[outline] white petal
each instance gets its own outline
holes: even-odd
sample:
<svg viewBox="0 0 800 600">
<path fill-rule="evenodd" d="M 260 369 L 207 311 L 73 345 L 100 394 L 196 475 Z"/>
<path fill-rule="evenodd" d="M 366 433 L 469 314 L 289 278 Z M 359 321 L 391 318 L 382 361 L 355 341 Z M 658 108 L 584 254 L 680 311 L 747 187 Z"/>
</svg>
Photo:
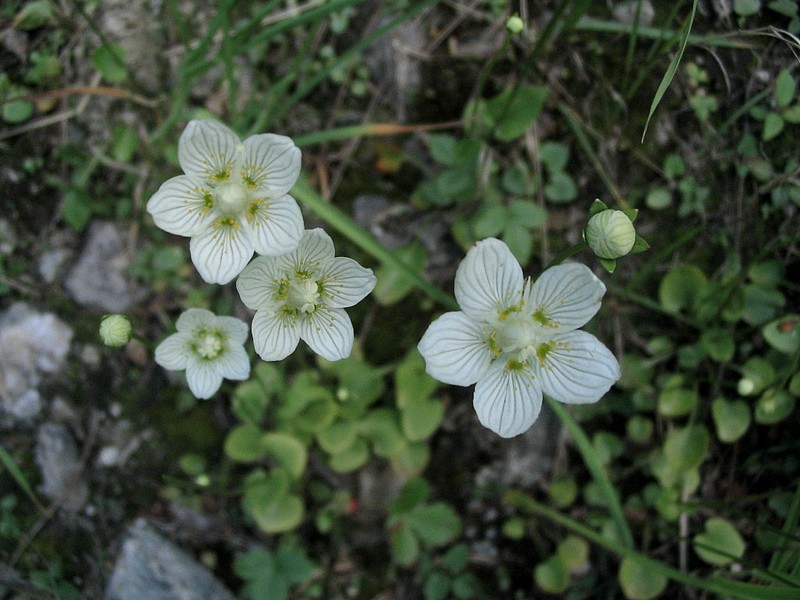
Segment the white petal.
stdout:
<svg viewBox="0 0 800 600">
<path fill-rule="evenodd" d="M 244 349 L 241 345 L 234 344 L 230 346 L 214 361 L 217 365 L 218 372 L 226 379 L 233 380 L 244 380 L 249 377 L 250 369 L 250 361 Z"/>
<path fill-rule="evenodd" d="M 284 195 L 274 199 L 257 200 L 253 202 L 247 212 L 246 226 L 250 228 L 252 241 L 256 252 L 262 255 L 275 256 L 289 253 L 296 249 L 304 233 L 304 223 L 302 214 L 296 201 L 290 195 Z"/>
<path fill-rule="evenodd" d="M 147 210 L 152 216 L 155 223 L 160 229 L 176 235 L 185 236 L 191 236 L 196 235 L 209 227 L 214 217 L 211 208 L 213 204 L 213 198 L 210 191 L 202 187 L 202 182 L 193 177 L 182 175 L 170 179 L 163 183 L 147 204 Z"/>
<path fill-rule="evenodd" d="M 223 223 L 219 228 L 216 225 L 202 234 L 191 239 L 190 250 L 192 261 L 203 279 L 208 283 L 224 284 L 230 281 L 244 269 L 253 254 L 253 248 L 247 232 L 240 227 Z"/>
<path fill-rule="evenodd" d="M 190 337 L 186 334 L 182 333 L 177 333 L 171 335 L 166 338 L 156 347 L 154 357 L 157 364 L 166 369 L 171 370 L 181 370 L 185 369 L 189 363 L 189 359 L 192 354 Z"/>
<path fill-rule="evenodd" d="M 260 134 L 247 138 L 244 142 L 244 157 L 242 175 L 270 197 L 276 197 L 286 194 L 295 184 L 299 175 L 301 164 L 301 152 L 289 137 L 273 134 Z"/>
<path fill-rule="evenodd" d="M 327 360 L 334 361 L 348 357 L 351 353 L 354 341 L 354 330 L 349 317 L 343 309 L 327 309 L 320 307 L 308 317 L 301 317 L 298 322 L 300 326 L 300 336 L 311 348 L 315 352 Z"/>
<path fill-rule="evenodd" d="M 481 423 L 501 436 L 508 438 L 518 435 L 529 429 L 538 417 L 542 403 L 542 391 L 530 372 L 523 369 L 508 370 L 504 361 L 500 360 L 491 365 L 487 373 L 477 383 L 473 400 L 474 407 Z"/>
<path fill-rule="evenodd" d="M 479 242 L 469 251 L 457 270 L 455 278 L 455 295 L 461 309 L 470 317 L 476 320 L 490 320 L 497 318 L 497 312 L 512 306 L 520 301 L 523 287 L 523 277 L 521 267 L 505 243 L 493 238 L 488 238 Z"/>
<path fill-rule="evenodd" d="M 277 308 L 275 298 L 279 288 L 279 281 L 285 275 L 277 270 L 275 259 L 270 257 L 257 257 L 245 267 L 236 282 L 236 287 L 243 303 L 249 308 L 253 310 L 264 308 Z"/>
<path fill-rule="evenodd" d="M 176 322 L 176 329 L 180 332 L 185 332 L 189 335 L 195 327 L 202 326 L 213 327 L 216 323 L 217 317 L 209 310 L 197 308 L 191 308 L 182 312 Z"/>
<path fill-rule="evenodd" d="M 203 360 L 198 360 L 190 363 L 187 368 L 186 373 L 186 377 L 191 393 L 199 399 L 207 399 L 217 392 L 222 382 L 223 378 L 219 372 L 214 362 Z"/>
<path fill-rule="evenodd" d="M 606 290 L 604 284 L 585 265 L 577 263 L 569 263 L 549 268 L 540 275 L 533 284 L 526 300 L 526 309 L 533 313 L 538 312 L 540 316 L 548 321 L 546 326 L 568 331 L 581 327 L 595 315 L 601 306 L 601 300 Z"/>
<path fill-rule="evenodd" d="M 252 324 L 252 331 L 255 350 L 264 361 L 277 361 L 285 358 L 294 351 L 300 341 L 300 331 L 298 326 L 291 320 L 285 317 L 281 318 L 279 313 L 267 310 L 259 310 L 254 317 Z"/>
<path fill-rule="evenodd" d="M 280 268 L 289 270 L 308 271 L 315 274 L 320 272 L 334 256 L 335 252 L 333 241 L 327 233 L 319 227 L 311 230 L 305 230 L 297 248 L 294 252 L 282 256 L 277 259 Z"/>
<path fill-rule="evenodd" d="M 227 335 L 233 344 L 242 345 L 247 339 L 249 331 L 248 325 L 243 321 L 237 318 L 225 316 L 216 317 L 215 327 L 220 331 Z"/>
<path fill-rule="evenodd" d="M 371 269 L 360 266 L 356 261 L 346 257 L 338 257 L 324 265 L 318 276 L 322 284 L 322 295 L 325 305 L 331 308 L 343 308 L 352 306 L 358 303 L 372 291 L 376 284 L 376 278 Z"/>
<path fill-rule="evenodd" d="M 532 367 L 539 378 L 544 393 L 561 402 L 580 404 L 597 402 L 621 376 L 620 366 L 613 354 L 595 336 L 583 331 L 573 331 L 552 338 L 554 343 L 541 364 L 531 356 Z"/>
<path fill-rule="evenodd" d="M 430 325 L 418 344 L 418 348 L 426 362 L 426 370 L 434 378 L 444 383 L 465 386 L 475 383 L 486 371 L 491 360 L 487 333 L 477 324 L 460 311 L 445 313 Z"/>
<path fill-rule="evenodd" d="M 200 177 L 205 180 L 222 180 L 221 174 L 226 173 L 230 176 L 241 150 L 241 144 L 239 138 L 228 128 L 224 125 L 215 121 L 207 120 L 193 120 L 188 123 L 179 140 L 178 151 L 178 156 L 181 167 L 186 174 Z"/>
</svg>

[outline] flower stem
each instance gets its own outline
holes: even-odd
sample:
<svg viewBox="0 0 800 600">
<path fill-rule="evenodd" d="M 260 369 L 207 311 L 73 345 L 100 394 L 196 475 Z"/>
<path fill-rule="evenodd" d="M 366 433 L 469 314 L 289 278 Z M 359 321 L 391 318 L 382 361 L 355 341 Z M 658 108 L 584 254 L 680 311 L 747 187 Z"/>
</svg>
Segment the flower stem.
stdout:
<svg viewBox="0 0 800 600">
<path fill-rule="evenodd" d="M 582 241 L 570 247 L 558 254 L 555 258 L 551 260 L 547 267 L 548 268 L 559 264 L 588 247 L 585 241 Z"/>
</svg>

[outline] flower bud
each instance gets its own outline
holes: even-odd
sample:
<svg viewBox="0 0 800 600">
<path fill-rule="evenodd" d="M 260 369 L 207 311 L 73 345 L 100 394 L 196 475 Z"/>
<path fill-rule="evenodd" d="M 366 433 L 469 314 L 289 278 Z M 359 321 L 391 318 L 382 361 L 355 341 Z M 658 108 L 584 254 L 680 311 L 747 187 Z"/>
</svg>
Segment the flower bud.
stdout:
<svg viewBox="0 0 800 600">
<path fill-rule="evenodd" d="M 512 34 L 519 34 L 524 28 L 524 22 L 522 18 L 518 15 L 514 15 L 509 17 L 506 23 L 506 27 L 508 31 Z"/>
<path fill-rule="evenodd" d="M 122 347 L 130 340 L 132 329 L 131 321 L 124 315 L 116 314 L 106 315 L 101 322 L 99 330 L 99 335 L 102 341 L 106 346 L 113 347 Z"/>
<path fill-rule="evenodd" d="M 584 232 L 585 241 L 596 255 L 600 258 L 613 260 L 628 254 L 633 247 L 636 239 L 636 231 L 630 218 L 623 212 L 619 210 L 608 209 L 598 213 L 590 218 Z"/>
</svg>

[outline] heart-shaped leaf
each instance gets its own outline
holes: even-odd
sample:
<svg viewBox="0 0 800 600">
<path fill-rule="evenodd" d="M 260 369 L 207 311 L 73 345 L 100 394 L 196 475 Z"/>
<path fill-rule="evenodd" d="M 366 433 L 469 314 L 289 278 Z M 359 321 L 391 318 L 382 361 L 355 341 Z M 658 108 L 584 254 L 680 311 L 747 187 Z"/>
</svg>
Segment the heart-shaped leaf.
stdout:
<svg viewBox="0 0 800 600">
<path fill-rule="evenodd" d="M 693 541 L 694 550 L 701 559 L 710 564 L 720 566 L 728 564 L 739 558 L 744 554 L 745 544 L 740 534 L 730 522 L 720 517 L 712 517 L 706 521 L 704 531 L 694 536 Z"/>
</svg>

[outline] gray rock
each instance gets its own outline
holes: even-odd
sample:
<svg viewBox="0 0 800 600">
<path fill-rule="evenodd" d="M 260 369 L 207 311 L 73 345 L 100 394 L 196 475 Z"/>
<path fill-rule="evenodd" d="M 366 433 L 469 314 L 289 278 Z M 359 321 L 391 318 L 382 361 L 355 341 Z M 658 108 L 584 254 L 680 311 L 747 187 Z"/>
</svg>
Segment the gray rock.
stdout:
<svg viewBox="0 0 800 600">
<path fill-rule="evenodd" d="M 627 25 L 633 25 L 636 21 L 638 11 L 638 24 L 643 27 L 650 26 L 654 20 L 655 12 L 653 5 L 649 0 L 642 2 L 639 0 L 629 0 L 618 4 L 613 9 L 613 15 L 616 20 Z"/>
<path fill-rule="evenodd" d="M 235 600 L 234 596 L 207 570 L 183 551 L 164 538 L 143 519 L 137 519 L 129 529 L 124 541 L 105 595 L 105 600 L 210 600 Z"/>
<path fill-rule="evenodd" d="M 76 443 L 68 429 L 63 425 L 52 423 L 44 423 L 38 428 L 35 452 L 35 458 L 42 475 L 42 484 L 39 490 L 53 501 L 58 502 L 60 507 L 72 512 L 78 511 L 84 504 L 88 497 L 88 488 L 82 477 L 83 471 Z"/>
<path fill-rule="evenodd" d="M 125 271 L 131 263 L 125 249 L 125 235 L 113 223 L 97 221 L 90 226 L 83 252 L 66 280 L 66 287 L 73 299 L 81 305 L 96 308 L 108 313 L 126 312 L 142 294 L 140 290 L 134 287 L 125 277 Z"/>
<path fill-rule="evenodd" d="M 72 330 L 54 315 L 49 313 L 38 313 L 23 303 L 16 303 L 0 315 L 0 399 L 4 414 L 18 420 L 29 420 L 36 416 L 41 409 L 41 400 L 37 387 L 40 382 L 42 373 L 56 373 L 63 367 L 73 334 Z"/>
</svg>

